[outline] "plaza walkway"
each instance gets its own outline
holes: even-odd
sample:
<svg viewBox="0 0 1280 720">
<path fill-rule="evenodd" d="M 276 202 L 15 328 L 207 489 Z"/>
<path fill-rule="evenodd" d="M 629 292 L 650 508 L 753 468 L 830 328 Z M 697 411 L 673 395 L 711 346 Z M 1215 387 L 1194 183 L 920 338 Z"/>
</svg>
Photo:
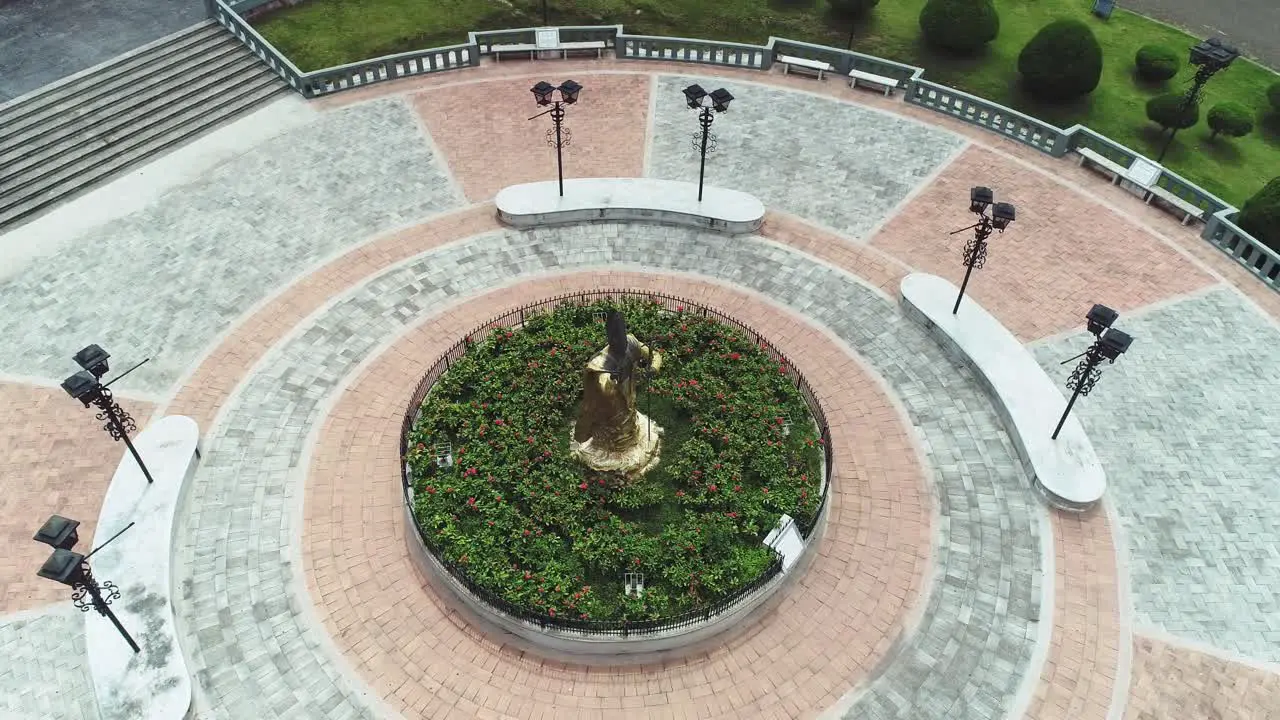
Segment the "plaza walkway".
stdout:
<svg viewBox="0 0 1280 720">
<path fill-rule="evenodd" d="M 186 499 L 175 547 L 178 620 L 202 718 L 897 718 L 1232 719 L 1280 717 L 1280 491 L 1273 481 L 1280 420 L 1280 298 L 1172 218 L 1082 169 L 941 116 L 832 81 L 613 61 L 511 63 L 372 87 L 311 103 L 290 96 L 129 176 L 0 237 L 1 398 L 15 409 L 0 424 L 0 460 L 7 483 L 0 521 L 10 549 L 0 566 L 0 717 L 96 718 L 83 657 L 83 624 L 53 583 L 34 577 L 43 549 L 29 539 L 38 521 L 53 511 L 90 522 L 118 453 L 86 412 L 56 389 L 80 346 L 99 342 L 121 361 L 155 358 L 119 383 L 119 398 L 137 418 L 185 413 L 201 424 L 204 456 Z M 688 297 L 751 320 L 814 384 L 832 425 L 835 476 L 830 518 L 815 562 L 771 611 L 721 648 L 662 666 L 585 668 L 544 661 L 481 636 L 416 571 L 404 545 L 397 436 L 405 403 L 427 366 L 479 322 L 528 301 L 596 286 L 653 289 Z M 1011 441 L 979 383 L 897 308 L 897 282 L 917 270 L 959 281 L 969 187 L 979 183 L 1018 207 L 1018 221 L 993 243 L 968 292 L 1031 349 L 1051 377 L 1063 382 L 1070 368 L 1057 364 L 1088 346 L 1082 316 L 1095 301 L 1115 307 L 1136 343 L 1076 408 L 1112 483 L 1104 505 L 1082 516 L 1050 512 L 1030 488 Z M 516 231 L 497 224 L 491 198 L 504 185 L 555 177 L 555 159 L 532 115 L 531 84 L 571 77 L 586 87 L 565 122 L 574 131 L 566 175 L 696 178 L 690 137 L 697 126 L 679 91 L 691 81 L 733 92 L 733 109 L 717 119 L 707 182 L 757 194 L 770 210 L 759 234 L 736 238 L 648 224 L 598 224 Z M 53 649 L 61 663 L 33 662 Z"/>
</svg>

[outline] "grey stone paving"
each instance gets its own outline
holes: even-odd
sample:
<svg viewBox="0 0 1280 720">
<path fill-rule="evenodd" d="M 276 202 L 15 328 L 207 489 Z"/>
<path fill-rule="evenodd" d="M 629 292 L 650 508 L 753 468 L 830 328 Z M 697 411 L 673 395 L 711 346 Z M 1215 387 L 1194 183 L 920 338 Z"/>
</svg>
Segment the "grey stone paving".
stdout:
<svg viewBox="0 0 1280 720">
<path fill-rule="evenodd" d="M 34 90 L 46 84 L 106 61 L 140 46 L 193 25 L 207 17 L 201 0 L 47 0 L 0 1 L 0 103 Z"/>
<path fill-rule="evenodd" d="M 398 98 L 319 115 L 313 123 L 262 143 L 254 151 L 230 159 L 193 184 L 175 189 L 144 210 L 106 224 L 67 242 L 54 256 L 39 258 L 23 271 L 0 282 L 0 334 L 7 350 L 0 358 L 0 371 L 59 380 L 76 369 L 70 357 L 88 343 L 100 343 L 122 363 L 150 356 L 153 360 L 120 382 L 121 388 L 163 394 L 232 322 L 267 295 L 328 256 L 375 233 L 463 204 L 461 197 L 423 140 L 412 111 Z"/>
<path fill-rule="evenodd" d="M 592 267 L 652 267 L 705 274 L 765 293 L 828 325 L 886 377 L 907 406 L 935 469 L 942 514 L 934 589 L 923 624 L 847 717 L 867 718 L 997 718 L 1005 712 L 1025 673 L 1036 633 L 1041 577 L 1037 507 L 992 407 L 967 372 L 952 366 L 932 339 L 887 302 L 848 276 L 761 238 L 727 238 L 685 229 L 604 224 L 527 232 L 497 232 L 435 250 L 381 274 L 327 308 L 288 341 L 272 350 L 250 377 L 210 439 L 186 504 L 177 550 L 183 598 L 177 608 L 200 686 L 213 702 L 209 715 L 222 718 L 369 717 L 373 711 L 358 699 L 359 686 L 318 642 L 293 587 L 296 572 L 290 548 L 300 534 L 292 511 L 300 491 L 300 459 L 324 398 L 375 348 L 444 302 L 533 272 Z"/>
<path fill-rule="evenodd" d="M 1117 326 L 1136 337 L 1132 349 L 1113 365 L 1105 366 L 1097 388 L 1074 407 L 1108 471 L 1109 492 L 1128 534 L 1132 591 L 1137 621 L 1264 661 L 1280 662 L 1280 442 L 1280 333 L 1229 289 L 1217 289 L 1134 317 L 1121 316 Z M 1034 347 L 1035 355 L 1054 380 L 1065 380 L 1074 364 L 1057 365 L 1090 345 L 1084 332 Z"/>
<path fill-rule="evenodd" d="M 707 157 L 706 184 L 727 187 L 757 195 L 767 205 L 819 223 L 862 240 L 915 188 L 965 145 L 961 137 L 935 127 L 828 98 L 752 84 L 728 83 L 716 78 L 663 76 L 657 81 L 652 144 L 648 172 L 649 176 L 698 182 L 699 154 L 692 146 L 692 136 L 700 131 L 696 112 L 687 108 L 682 90 L 695 81 L 708 91 L 724 86 L 735 96 L 728 111 L 717 116 L 710 132 L 718 138 L 716 150 Z"/>
<path fill-rule="evenodd" d="M 68 602 L 19 615 L 0 619 L 0 716 L 8 720 L 95 720 L 99 717 L 91 679 L 86 663 L 85 616 Z M 130 652 L 122 642 L 121 652 Z"/>
</svg>

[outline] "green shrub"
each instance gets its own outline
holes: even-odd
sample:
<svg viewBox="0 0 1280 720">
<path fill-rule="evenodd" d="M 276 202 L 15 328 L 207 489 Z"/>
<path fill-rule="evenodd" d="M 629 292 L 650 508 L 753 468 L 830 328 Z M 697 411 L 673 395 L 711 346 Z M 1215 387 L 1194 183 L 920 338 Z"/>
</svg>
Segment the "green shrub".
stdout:
<svg viewBox="0 0 1280 720">
<path fill-rule="evenodd" d="M 1273 250 L 1280 252 L 1280 176 L 1273 179 L 1246 202 L 1236 224 Z"/>
<path fill-rule="evenodd" d="M 1199 104 L 1194 104 L 1184 109 L 1182 107 L 1184 96 L 1176 94 L 1165 94 L 1153 98 L 1146 104 L 1146 113 L 1148 118 L 1165 129 L 1184 129 L 1194 126 L 1199 120 Z"/>
<path fill-rule="evenodd" d="M 1207 121 L 1211 131 L 1211 139 L 1215 138 L 1220 134 L 1230 137 L 1239 137 L 1249 134 L 1253 128 L 1253 112 L 1248 108 L 1237 103 L 1227 102 L 1213 106 L 1207 116 Z"/>
<path fill-rule="evenodd" d="M 1277 81 L 1270 86 L 1267 92 L 1268 98 L 1273 110 L 1278 113 L 1280 113 L 1280 81 Z"/>
<path fill-rule="evenodd" d="M 1018 58 L 1018 67 L 1024 87 L 1034 96 L 1042 100 L 1053 102 L 1067 101 L 1088 93 L 1097 87 L 1102 71 L 1103 56 L 1101 47 L 1091 29 L 1083 21 L 1066 19 L 1053 22 L 1045 26 L 1025 45 Z"/>
<path fill-rule="evenodd" d="M 961 54 L 973 54 L 998 36 L 1000 24 L 998 14 L 991 0 L 929 0 L 920 13 L 919 22 L 925 41 L 932 47 Z"/>
<path fill-rule="evenodd" d="M 1176 51 L 1166 46 L 1153 44 L 1141 47 L 1136 54 L 1135 63 L 1138 75 L 1145 81 L 1156 83 L 1166 81 L 1176 75 L 1181 65 L 1180 57 Z"/>
<path fill-rule="evenodd" d="M 834 13 L 842 17 L 851 18 L 861 18 L 867 16 L 875 6 L 877 6 L 880 0 L 828 0 L 829 5 Z"/>
</svg>

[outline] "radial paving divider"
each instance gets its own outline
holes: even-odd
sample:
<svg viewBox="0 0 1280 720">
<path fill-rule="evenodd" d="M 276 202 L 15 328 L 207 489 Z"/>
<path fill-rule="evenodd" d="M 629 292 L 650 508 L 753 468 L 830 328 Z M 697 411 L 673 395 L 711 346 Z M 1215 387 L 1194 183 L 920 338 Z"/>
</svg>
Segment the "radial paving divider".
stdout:
<svg viewBox="0 0 1280 720">
<path fill-rule="evenodd" d="M 962 300 L 956 313 L 949 312 L 958 288 L 940 277 L 914 272 L 900 283 L 903 313 L 924 325 L 948 353 L 971 368 L 991 398 L 1009 434 L 1017 446 L 1025 471 L 1050 504 L 1065 511 L 1084 511 L 1101 499 L 1107 486 L 1103 466 L 1077 417 L 1067 417 L 1058 439 L 1051 439 L 1048 424 L 1067 402 L 1031 354 L 1001 323 L 970 298 Z"/>
</svg>

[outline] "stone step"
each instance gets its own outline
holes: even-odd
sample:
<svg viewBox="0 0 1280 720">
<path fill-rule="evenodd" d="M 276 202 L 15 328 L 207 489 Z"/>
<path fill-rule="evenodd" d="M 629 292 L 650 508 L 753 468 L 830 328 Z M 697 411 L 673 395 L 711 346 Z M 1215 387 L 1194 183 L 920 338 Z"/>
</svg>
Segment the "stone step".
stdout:
<svg viewBox="0 0 1280 720">
<path fill-rule="evenodd" d="M 288 87 L 272 72 L 265 68 L 250 82 L 240 81 L 231 88 L 214 95 L 216 102 L 193 104 L 161 123 L 152 123 L 147 131 L 135 133 L 53 174 L 47 175 L 36 185 L 28 186 L 23 192 L 0 197 L 0 228 L 30 219 L 37 213 L 162 152 L 193 139 L 198 135 L 258 106 L 266 100 L 289 92 Z"/>
<path fill-rule="evenodd" d="M 238 78 L 248 79 L 260 74 L 263 67 L 253 56 L 241 50 L 237 52 L 219 56 L 157 86 L 147 93 L 134 93 L 121 99 L 119 104 L 109 102 L 98 112 L 92 112 L 78 118 L 79 122 L 69 122 L 62 128 L 8 153 L 0 151 L 0 191 L 15 190 L 33 178 L 56 170 L 113 141 L 188 104 L 191 99 L 201 100 L 210 86 L 224 86 Z"/>
<path fill-rule="evenodd" d="M 109 83 L 137 69 L 152 66 L 156 59 L 170 54 L 182 53 L 227 33 L 215 21 L 208 20 L 144 46 L 123 57 L 103 64 L 0 105 L 0 140 L 25 128 L 31 123 L 45 116 L 48 108 L 96 87 Z"/>
<path fill-rule="evenodd" d="M 168 86 L 181 81 L 190 73 L 233 54 L 245 55 L 243 47 L 232 37 L 224 33 L 205 38 L 186 48 L 190 53 L 176 53 L 158 57 L 152 63 L 126 71 L 114 76 L 104 76 L 94 85 L 51 101 L 38 111 L 27 114 L 23 120 L 0 131 L 0 160 L 21 147 L 32 147 L 34 143 L 45 143 L 71 132 L 83 118 L 96 114 L 104 114 L 121 107 L 127 107 L 148 96 L 167 90 Z"/>
</svg>

